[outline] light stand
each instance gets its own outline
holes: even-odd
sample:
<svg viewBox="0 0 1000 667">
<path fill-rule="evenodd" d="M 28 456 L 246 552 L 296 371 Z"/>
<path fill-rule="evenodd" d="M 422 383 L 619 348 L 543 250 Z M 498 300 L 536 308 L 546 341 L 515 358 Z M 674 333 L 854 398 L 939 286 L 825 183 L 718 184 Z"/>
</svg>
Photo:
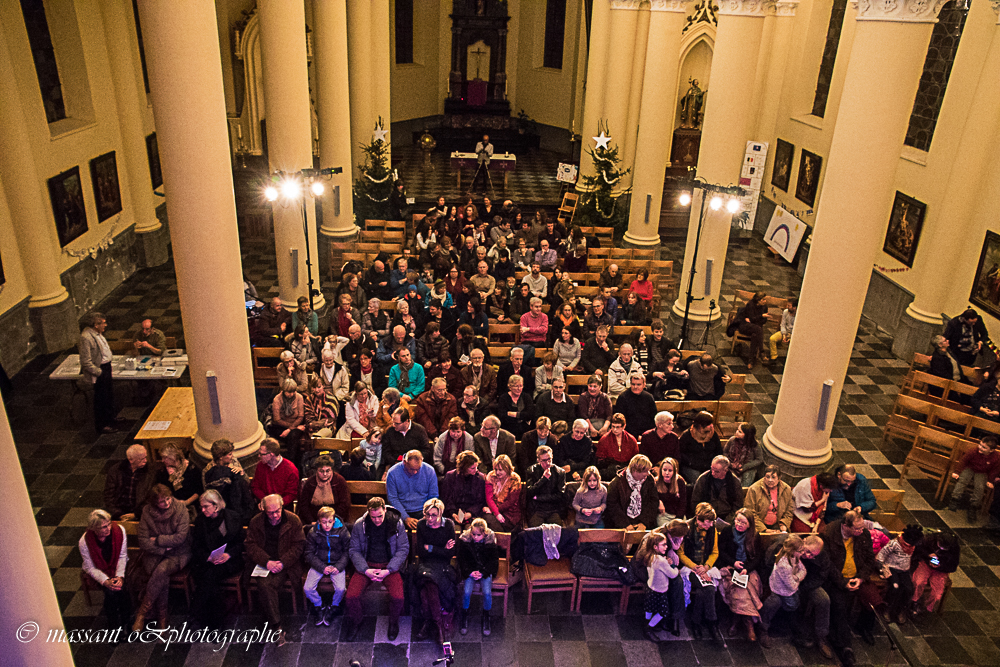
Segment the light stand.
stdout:
<svg viewBox="0 0 1000 667">
<path fill-rule="evenodd" d="M 325 192 L 324 180 L 328 180 L 334 174 L 343 173 L 343 167 L 332 167 L 323 169 L 304 169 L 297 172 L 288 173 L 277 171 L 272 177 L 272 184 L 265 188 L 264 195 L 267 200 L 273 202 L 278 199 L 279 191 L 287 201 L 295 199 L 299 200 L 305 241 L 307 278 L 307 288 L 310 310 L 314 310 L 314 297 L 320 293 L 314 286 L 309 235 L 309 228 L 306 207 L 306 192 L 317 201 Z"/>
<path fill-rule="evenodd" d="M 691 305 L 694 300 L 693 293 L 694 278 L 697 272 L 697 260 L 704 219 L 706 202 L 710 193 L 715 193 L 708 205 L 714 210 L 720 210 L 723 205 L 722 195 L 730 196 L 729 201 L 725 203 L 727 210 L 734 215 L 739 211 L 740 205 L 738 197 L 744 196 L 744 189 L 738 186 L 725 186 L 707 183 L 696 178 L 686 183 L 693 189 L 701 189 L 702 193 L 695 243 L 691 259 L 690 276 L 685 298 L 685 308 L 680 335 L 677 345 L 680 350 L 688 337 L 689 315 Z M 685 206 L 691 203 L 691 195 L 686 192 L 681 195 L 680 203 Z"/>
</svg>

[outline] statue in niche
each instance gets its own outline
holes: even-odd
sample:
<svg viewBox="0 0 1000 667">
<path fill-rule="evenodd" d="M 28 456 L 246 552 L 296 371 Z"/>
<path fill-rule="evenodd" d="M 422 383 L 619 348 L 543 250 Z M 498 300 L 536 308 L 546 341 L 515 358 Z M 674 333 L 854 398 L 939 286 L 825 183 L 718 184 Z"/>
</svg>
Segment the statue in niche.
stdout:
<svg viewBox="0 0 1000 667">
<path fill-rule="evenodd" d="M 705 99 L 707 95 L 707 90 L 702 90 L 697 79 L 689 78 L 689 88 L 686 94 L 682 98 L 680 103 L 681 119 L 681 127 L 695 129 L 699 128 L 703 120 Z"/>
</svg>

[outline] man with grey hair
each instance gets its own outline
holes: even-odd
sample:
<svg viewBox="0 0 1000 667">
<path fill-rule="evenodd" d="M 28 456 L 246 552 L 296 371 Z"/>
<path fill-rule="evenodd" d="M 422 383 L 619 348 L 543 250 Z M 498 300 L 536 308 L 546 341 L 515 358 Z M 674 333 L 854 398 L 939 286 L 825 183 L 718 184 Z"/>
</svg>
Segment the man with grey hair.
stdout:
<svg viewBox="0 0 1000 667">
<path fill-rule="evenodd" d="M 114 520 L 137 520 L 143 507 L 146 503 L 148 494 L 154 483 L 161 465 L 156 462 L 147 464 L 147 451 L 143 445 L 133 444 L 126 451 L 126 459 L 111 467 L 106 475 L 104 494 L 104 506 Z"/>
<path fill-rule="evenodd" d="M 713 458 L 710 469 L 699 476 L 694 485 L 691 495 L 690 507 L 696 507 L 699 503 L 706 502 L 712 506 L 719 518 L 731 523 L 737 510 L 743 506 L 744 495 L 740 479 L 730 471 L 730 460 L 721 454 Z"/>
<path fill-rule="evenodd" d="M 124 586 L 124 581 L 127 559 L 127 541 L 124 527 L 112 523 L 112 515 L 101 509 L 94 509 L 88 517 L 88 528 L 78 541 L 78 546 L 83 562 L 82 571 L 101 586 L 104 594 L 103 610 L 108 620 L 108 628 L 116 628 L 127 625 L 131 614 L 130 596 Z"/>
<path fill-rule="evenodd" d="M 947 338 L 942 335 L 937 335 L 932 338 L 932 344 L 934 348 L 930 361 L 930 372 L 936 376 L 955 381 L 964 382 L 965 380 L 960 364 L 950 350 L 950 344 Z"/>
<path fill-rule="evenodd" d="M 641 364 L 633 358 L 633 346 L 628 343 L 623 343 L 619 349 L 619 356 L 608 368 L 608 393 L 610 397 L 615 398 L 629 389 L 630 384 L 629 377 L 633 375 L 644 375 Z"/>
<path fill-rule="evenodd" d="M 277 596 L 287 581 L 294 587 L 302 586 L 302 557 L 305 541 L 301 520 L 292 512 L 284 509 L 285 502 L 280 494 L 268 494 L 262 500 L 260 506 L 262 511 L 250 520 L 245 541 L 246 564 L 248 569 L 264 568 L 269 573 L 265 577 L 254 577 L 263 602 L 265 620 L 281 631 L 277 645 L 283 645 L 287 640 L 282 625 Z"/>
<path fill-rule="evenodd" d="M 480 460 L 479 470 L 486 474 L 493 470 L 493 462 L 496 457 L 502 454 L 506 454 L 513 461 L 517 460 L 516 438 L 512 433 L 502 428 L 500 419 L 493 414 L 483 419 L 482 425 L 479 433 L 473 437 L 474 449 Z"/>
<path fill-rule="evenodd" d="M 106 317 L 101 312 L 93 312 L 83 319 L 84 327 L 79 338 L 78 347 L 81 369 L 84 380 L 93 386 L 93 404 L 95 427 L 98 433 L 113 433 L 117 430 L 112 425 L 116 422 L 112 378 L 112 353 L 107 341 L 103 335 L 107 327 Z"/>
<path fill-rule="evenodd" d="M 520 376 L 524 381 L 524 393 L 528 396 L 533 396 L 535 389 L 535 374 L 526 359 L 526 353 L 524 349 L 519 347 L 513 347 L 510 352 L 510 360 L 501 364 L 497 374 L 497 387 L 501 388 L 508 387 L 509 380 L 511 376 L 516 375 Z M 532 357 L 534 352 L 532 347 Z"/>
<path fill-rule="evenodd" d="M 642 433 L 639 439 L 639 452 L 646 456 L 657 465 L 666 457 L 678 459 L 680 455 L 679 436 L 673 432 L 674 426 L 674 418 L 671 412 L 661 411 L 656 414 L 654 418 L 655 427 Z"/>
</svg>

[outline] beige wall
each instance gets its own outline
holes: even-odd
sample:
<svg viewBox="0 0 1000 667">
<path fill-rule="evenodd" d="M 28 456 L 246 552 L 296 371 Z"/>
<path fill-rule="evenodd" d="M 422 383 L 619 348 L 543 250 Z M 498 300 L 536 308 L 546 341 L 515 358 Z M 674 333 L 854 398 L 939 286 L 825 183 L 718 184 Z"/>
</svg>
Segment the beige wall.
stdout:
<svg viewBox="0 0 1000 667">
<path fill-rule="evenodd" d="M 397 64 L 395 49 L 395 2 L 390 2 L 390 64 L 392 121 L 400 121 L 437 115 L 443 113 L 444 98 L 446 94 L 450 62 L 451 39 L 449 14 L 451 9 L 451 0 L 418 0 L 414 3 L 414 27 L 413 64 Z"/>
</svg>

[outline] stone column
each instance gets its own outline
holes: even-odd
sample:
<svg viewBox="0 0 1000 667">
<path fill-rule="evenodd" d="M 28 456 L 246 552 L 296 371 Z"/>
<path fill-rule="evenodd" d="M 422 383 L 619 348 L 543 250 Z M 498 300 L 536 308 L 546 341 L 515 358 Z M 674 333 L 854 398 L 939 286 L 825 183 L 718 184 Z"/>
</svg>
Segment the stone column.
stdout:
<svg viewBox="0 0 1000 667">
<path fill-rule="evenodd" d="M 353 178 L 357 178 L 359 174 L 358 166 L 364 163 L 364 154 L 360 146 L 371 142 L 373 129 L 378 116 L 374 112 L 374 92 L 372 84 L 371 40 L 372 0 L 349 0 L 347 8 L 348 56 L 350 99 L 350 120 L 351 162 Z M 389 119 L 382 119 L 386 124 Z"/>
<path fill-rule="evenodd" d="M 293 173 L 313 167 L 311 121 L 306 48 L 304 3 L 299 0 L 263 0 L 259 3 L 261 34 L 262 74 L 267 124 L 269 168 L 273 172 Z M 298 296 L 308 295 L 307 248 L 312 262 L 312 276 L 317 294 L 312 301 L 314 309 L 319 310 L 325 303 L 320 284 L 313 198 L 305 196 L 304 212 L 301 200 L 287 200 L 282 196 L 272 204 L 279 289 L 279 296 L 286 307 L 295 309 Z"/>
<path fill-rule="evenodd" d="M 970 239 L 963 231 L 973 223 L 977 203 L 982 200 L 982 190 L 990 162 L 994 159 L 1000 124 L 1000 107 L 995 100 L 996 84 L 989 77 L 981 79 L 966 116 L 964 129 L 957 149 L 951 157 L 952 168 L 941 205 L 932 208 L 924 225 L 926 230 L 915 258 L 915 266 L 921 278 L 915 291 L 915 297 L 904 313 L 893 341 L 892 352 L 901 359 L 909 360 L 915 352 L 926 352 L 932 336 L 941 332 L 944 324 L 942 313 L 958 314 L 965 307 L 967 294 L 962 292 L 957 300 L 952 279 L 953 271 Z M 1000 34 L 994 33 L 982 72 L 1000 72 Z"/>
<path fill-rule="evenodd" d="M 214 5 L 200 0 L 174 0 L 170 2 L 141 2 L 140 9 L 164 182 L 170 194 L 170 230 L 198 428 L 194 450 L 208 458 L 212 441 L 224 437 L 233 441 L 238 458 L 254 453 L 265 434 L 257 416 L 246 314 L 242 304 L 243 283 L 218 36 Z"/>
<path fill-rule="evenodd" d="M 159 203 L 150 183 L 143 122 L 143 113 L 147 105 L 138 58 L 138 48 L 134 33 L 134 19 L 130 3 L 117 0 L 101 0 L 100 5 L 116 101 L 117 114 L 123 150 L 118 160 L 124 163 L 126 177 L 123 181 L 122 191 L 127 191 L 131 202 L 141 263 L 147 267 L 159 266 L 169 260 L 168 233 L 156 215 L 156 209 Z"/>
<path fill-rule="evenodd" d="M 390 13 L 389 0 L 369 0 L 371 5 L 370 56 L 371 60 L 372 124 L 380 116 L 383 120 L 385 129 L 390 129 L 391 118 L 390 69 Z M 386 164 L 391 170 L 391 134 L 385 139 L 389 144 L 386 154 Z"/>
<path fill-rule="evenodd" d="M 584 146 L 589 145 L 590 138 L 598 134 L 598 124 L 604 117 L 605 87 L 608 53 L 610 41 L 610 0 L 596 0 L 593 4 L 586 76 L 583 120 L 580 132 Z M 596 172 L 593 161 L 584 150 L 581 156 L 581 165 L 578 189 L 582 188 L 583 176 L 594 176 Z"/>
<path fill-rule="evenodd" d="M 353 237 L 358 231 L 353 219 L 350 114 L 348 75 L 346 0 L 319 0 L 314 3 L 313 37 L 317 72 L 320 163 L 321 168 L 342 167 L 343 173 L 332 176 L 327 194 L 322 198 L 323 222 L 320 232 L 325 236 L 336 238 Z"/>
<path fill-rule="evenodd" d="M 629 166 L 624 161 L 629 132 L 628 119 L 632 80 L 632 72 L 636 51 L 636 38 L 639 15 L 640 0 L 612 0 L 610 16 L 610 47 L 607 63 L 607 75 L 603 92 L 604 102 L 604 112 L 603 119 L 607 121 L 612 141 L 610 145 L 618 145 L 623 168 Z"/>
<path fill-rule="evenodd" d="M 771 142 L 769 161 L 773 161 L 773 157 L 776 146 L 774 141 L 782 92 L 784 88 L 785 75 L 789 65 L 788 56 L 793 39 L 792 32 L 795 13 L 800 0 L 779 0 L 770 6 L 773 15 L 767 20 L 772 22 L 773 28 L 769 58 L 760 103 L 760 112 L 757 117 L 757 126 L 754 135 L 758 139 Z"/>
<path fill-rule="evenodd" d="M 4 638 L 3 643 L 4 663 L 14 665 L 73 665 L 70 644 L 65 641 L 46 641 L 50 637 L 58 637 L 64 626 L 42 543 L 35 520 L 27 487 L 19 465 L 0 466 L 0 487 L 3 491 L 7 538 L 0 541 L 0 557 L 6 565 L 0 578 L 0 632 Z M 18 456 L 6 412 L 0 403 L 0 452 L 6 461 L 17 462 Z"/>
<path fill-rule="evenodd" d="M 625 168 L 632 168 L 632 172 L 618 183 L 623 191 L 634 184 L 634 170 L 637 147 L 636 146 L 642 97 L 644 90 L 644 83 L 651 17 L 650 4 L 644 2 L 638 9 L 634 38 L 634 55 L 631 68 L 627 118 L 624 130 L 620 135 L 624 141 L 621 148 L 622 164 Z M 661 82 L 651 80 L 649 85 L 662 85 Z"/>
<path fill-rule="evenodd" d="M 746 145 L 753 119 L 746 109 L 746 101 L 751 97 L 747 82 L 754 81 L 765 15 L 765 6 L 758 0 L 728 0 L 720 5 L 718 26 L 711 70 L 711 85 L 704 119 L 697 171 L 698 178 L 712 184 L 727 186 L 738 184 Z M 718 302 L 727 252 L 732 216 L 724 207 L 715 212 L 706 206 L 697 255 L 692 295 L 696 300 L 691 303 L 689 318 L 689 339 L 699 336 L 704 327 L 721 318 L 721 306 Z M 691 278 L 691 266 L 698 234 L 700 190 L 694 193 L 678 297 L 672 308 L 669 328 L 672 336 L 680 330 L 686 304 L 686 295 Z M 712 261 L 711 283 L 706 290 L 707 261 Z M 717 301 L 716 308 L 710 309 L 710 300 Z"/>
<path fill-rule="evenodd" d="M 9 50 L 5 41 L 0 40 L 0 108 L 0 180 L 7 185 L 7 196 L 29 296 L 29 315 L 35 337 L 42 352 L 50 354 L 76 345 L 79 329 L 75 307 L 60 279 L 60 246 L 48 197 L 44 190 L 45 177 L 55 174 L 39 174 L 35 163 L 21 96 Z"/>
<path fill-rule="evenodd" d="M 658 231 L 665 172 L 670 153 L 671 134 L 676 98 L 681 33 L 687 14 L 686 0 L 657 0 L 651 4 L 651 10 L 645 64 L 645 70 L 636 143 L 632 199 L 628 230 L 623 238 L 626 245 L 642 247 L 660 245 L 660 239 Z M 646 197 L 651 195 L 648 218 L 646 214 Z"/>
<path fill-rule="evenodd" d="M 941 5 L 917 0 L 901 0 L 897 3 L 861 3 L 857 13 L 857 24 L 817 213 L 809 259 L 802 286 L 795 332 L 790 346 L 774 418 L 763 439 L 767 452 L 792 466 L 810 467 L 823 464 L 831 458 L 830 433 L 847 370 L 874 261 L 883 244 L 893 197 L 895 175 L 932 28 Z M 819 420 L 824 383 L 829 385 L 826 418 Z"/>
</svg>

